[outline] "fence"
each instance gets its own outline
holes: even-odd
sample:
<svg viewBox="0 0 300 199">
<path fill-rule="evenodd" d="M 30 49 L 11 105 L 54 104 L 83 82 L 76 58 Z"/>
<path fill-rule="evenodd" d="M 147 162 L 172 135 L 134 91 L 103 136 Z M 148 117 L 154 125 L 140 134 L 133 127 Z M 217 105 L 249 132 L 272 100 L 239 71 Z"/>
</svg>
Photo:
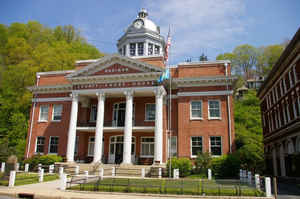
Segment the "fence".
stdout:
<svg viewBox="0 0 300 199">
<path fill-rule="evenodd" d="M 262 196 L 265 194 L 263 192 L 258 190 L 254 187 L 247 185 L 249 184 L 242 183 L 238 180 L 213 180 L 201 179 L 197 180 L 191 179 L 166 179 L 128 178 L 124 178 L 106 177 L 102 178 L 99 176 L 93 176 L 77 177 L 73 176 L 69 182 L 67 182 L 67 188 L 74 190 L 89 191 L 130 192 L 150 193 L 171 194 L 180 194 L 203 195 L 220 195 L 239 196 L 243 195 L 258 196 Z"/>
</svg>

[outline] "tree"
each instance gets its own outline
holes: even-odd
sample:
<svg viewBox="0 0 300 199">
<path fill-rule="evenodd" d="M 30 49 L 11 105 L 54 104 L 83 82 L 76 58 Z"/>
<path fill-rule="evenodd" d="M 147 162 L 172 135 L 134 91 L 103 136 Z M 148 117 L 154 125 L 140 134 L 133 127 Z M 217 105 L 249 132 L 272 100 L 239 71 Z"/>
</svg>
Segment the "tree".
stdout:
<svg viewBox="0 0 300 199">
<path fill-rule="evenodd" d="M 20 23 L 13 23 L 8 26 L 0 24 L 0 139 L 0 157 L 6 157 L 12 153 L 17 155 L 19 159 L 23 157 L 24 153 L 27 128 L 27 122 L 29 119 L 29 113 L 31 105 L 32 94 L 25 88 L 33 85 L 35 81 L 35 74 L 38 72 L 73 69 L 75 60 L 82 59 L 94 59 L 103 56 L 95 47 L 87 43 L 85 39 L 81 36 L 79 31 L 70 25 L 66 26 L 59 26 L 53 29 L 45 26 L 35 21 L 30 21 L 26 24 Z"/>
<path fill-rule="evenodd" d="M 272 45 L 265 47 L 261 47 L 259 50 L 260 52 L 258 56 L 257 66 L 257 70 L 260 75 L 262 76 L 266 75 L 270 72 L 272 68 L 276 63 L 282 53 L 284 49 L 283 45 Z"/>
<path fill-rule="evenodd" d="M 234 107 L 235 111 L 234 114 L 235 126 L 236 138 L 235 143 L 237 151 L 236 154 L 239 158 L 241 162 L 241 165 L 243 168 L 255 171 L 262 172 L 264 168 L 264 163 L 263 140 L 262 130 L 261 123 L 261 116 L 260 111 L 259 100 L 256 96 L 256 91 L 252 90 L 249 90 L 242 100 L 235 101 Z"/>
</svg>

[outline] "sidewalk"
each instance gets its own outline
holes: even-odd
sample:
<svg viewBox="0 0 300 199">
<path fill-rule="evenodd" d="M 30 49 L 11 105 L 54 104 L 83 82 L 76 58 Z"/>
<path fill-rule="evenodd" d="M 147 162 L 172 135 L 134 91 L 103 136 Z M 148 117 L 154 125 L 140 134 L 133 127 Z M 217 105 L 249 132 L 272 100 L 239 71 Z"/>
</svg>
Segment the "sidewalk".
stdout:
<svg viewBox="0 0 300 199">
<path fill-rule="evenodd" d="M 222 197 L 218 196 L 199 196 L 177 195 L 169 195 L 147 194 L 132 193 L 102 192 L 91 192 L 69 191 L 63 191 L 59 190 L 60 180 L 55 180 L 55 181 L 26 185 L 13 187 L 13 188 L 4 187 L 0 187 L 0 195 L 8 196 L 17 197 L 19 193 L 33 194 L 35 199 L 94 199 L 132 199 L 149 198 L 153 199 L 157 198 L 161 199 L 166 198 L 170 199 L 171 198 L 199 198 L 214 199 L 214 198 L 218 199 L 222 198 L 223 199 L 235 199 L 239 198 L 248 199 L 263 199 L 256 197 L 242 197 L 226 196 Z"/>
</svg>

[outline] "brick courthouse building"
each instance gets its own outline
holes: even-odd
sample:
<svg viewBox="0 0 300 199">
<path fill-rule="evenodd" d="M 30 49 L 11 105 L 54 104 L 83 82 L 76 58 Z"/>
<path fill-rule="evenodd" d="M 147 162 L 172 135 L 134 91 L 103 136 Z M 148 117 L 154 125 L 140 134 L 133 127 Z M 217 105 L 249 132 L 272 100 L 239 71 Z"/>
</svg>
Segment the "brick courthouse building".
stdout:
<svg viewBox="0 0 300 199">
<path fill-rule="evenodd" d="M 171 68 L 172 94 L 169 96 L 169 80 L 158 84 L 158 80 L 165 70 L 164 56 L 165 40 L 160 34 L 160 29 L 147 16 L 147 12 L 142 10 L 117 43 L 119 53 L 105 56 L 95 60 L 82 60 L 75 62 L 75 70 L 65 71 L 41 72 L 37 74 L 36 85 L 29 88 L 33 94 L 30 122 L 27 139 L 26 158 L 38 153 L 45 154 L 56 154 L 66 157 L 66 161 L 95 162 L 133 164 L 160 164 L 165 163 L 170 154 L 179 157 L 185 157 L 194 158 L 198 152 L 210 152 L 216 156 L 228 153 L 232 150 L 234 139 L 234 128 L 232 98 L 232 83 L 233 79 L 230 75 L 230 61 L 211 61 L 180 63 Z M 171 136 L 168 132 L 168 106 L 170 97 L 172 99 L 171 126 Z"/>
</svg>

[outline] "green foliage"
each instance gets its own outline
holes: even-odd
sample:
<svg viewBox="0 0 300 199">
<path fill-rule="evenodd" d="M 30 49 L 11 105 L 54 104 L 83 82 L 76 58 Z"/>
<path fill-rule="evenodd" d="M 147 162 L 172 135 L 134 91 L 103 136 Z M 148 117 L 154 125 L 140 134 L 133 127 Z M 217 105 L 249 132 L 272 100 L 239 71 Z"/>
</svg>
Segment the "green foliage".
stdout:
<svg viewBox="0 0 300 199">
<path fill-rule="evenodd" d="M 213 158 L 212 161 L 212 171 L 213 175 L 217 178 L 228 178 L 237 177 L 239 173 L 240 165 L 241 163 L 239 157 L 235 154 L 227 154 L 229 155 L 224 155 L 220 157 Z"/>
<path fill-rule="evenodd" d="M 196 160 L 195 159 L 196 171 L 198 173 L 208 173 L 206 172 L 208 168 L 210 168 L 212 160 L 212 158 L 210 154 L 211 153 L 206 152 L 204 153 L 198 153 Z"/>
<path fill-rule="evenodd" d="M 253 74 L 263 76 L 267 75 L 274 65 L 280 56 L 284 49 L 284 44 L 276 45 L 271 45 L 269 46 L 256 48 L 256 47 L 247 44 L 236 46 L 232 53 L 228 53 L 220 54 L 215 58 L 218 60 L 230 60 L 232 68 L 233 73 L 239 75 L 243 75 L 245 79 L 250 78 Z"/>
<path fill-rule="evenodd" d="M 175 157 L 171 159 L 171 170 L 173 171 L 173 169 L 179 169 L 180 177 L 184 177 L 190 175 L 191 173 L 192 167 L 192 163 L 190 159 L 186 158 L 177 158 Z M 168 168 L 169 168 L 170 160 L 168 160 L 167 165 L 167 167 Z M 167 168 L 168 173 L 169 171 Z M 173 175 L 173 172 L 172 173 L 171 175 Z"/>
<path fill-rule="evenodd" d="M 34 85 L 36 72 L 40 72 L 60 70 L 72 69 L 76 60 L 81 59 L 92 59 L 104 56 L 95 47 L 87 43 L 85 39 L 81 36 L 79 31 L 70 25 L 66 26 L 59 26 L 53 29 L 45 26 L 35 21 L 30 21 L 26 24 L 20 23 L 13 23 L 8 26 L 0 24 L 0 139 L 0 159 L 3 160 L 12 153 L 17 155 L 20 161 L 24 155 L 25 142 L 28 126 L 29 114 L 31 103 L 32 94 L 25 88 Z"/>
<path fill-rule="evenodd" d="M 32 157 L 25 160 L 24 163 L 28 163 L 29 164 L 31 169 L 36 168 L 38 164 L 47 165 L 51 165 L 55 163 L 56 162 L 62 162 L 62 160 L 63 160 L 61 156 L 53 155 L 36 155 Z"/>
<path fill-rule="evenodd" d="M 235 155 L 240 159 L 242 168 L 250 170 L 257 172 L 262 172 L 264 169 L 264 160 L 263 143 L 263 139 L 261 123 L 261 117 L 259 104 L 259 100 L 256 96 L 256 92 L 253 90 L 249 90 L 242 100 L 235 101 L 234 107 L 235 111 L 234 113 L 235 127 L 236 140 L 235 141 L 236 148 L 237 150 Z"/>
</svg>

